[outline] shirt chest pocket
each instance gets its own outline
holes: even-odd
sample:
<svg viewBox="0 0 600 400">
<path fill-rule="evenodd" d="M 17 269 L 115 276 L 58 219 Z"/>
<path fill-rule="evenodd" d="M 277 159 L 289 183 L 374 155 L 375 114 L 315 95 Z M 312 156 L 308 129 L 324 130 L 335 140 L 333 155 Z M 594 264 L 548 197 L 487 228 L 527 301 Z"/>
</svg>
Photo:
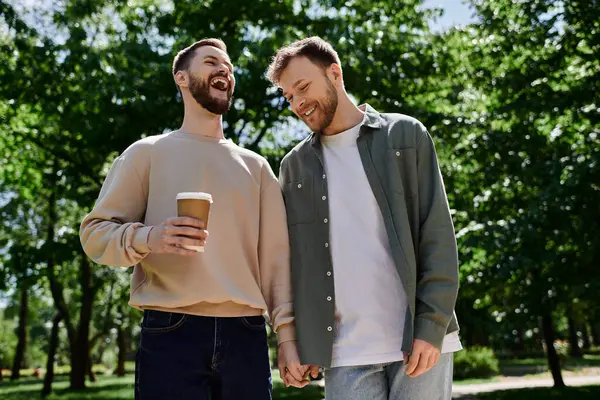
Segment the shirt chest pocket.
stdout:
<svg viewBox="0 0 600 400">
<path fill-rule="evenodd" d="M 416 149 L 412 148 L 398 149 L 393 148 L 388 150 L 388 166 L 390 169 L 390 175 L 392 187 L 398 192 L 402 194 L 407 198 L 415 196 L 418 192 L 418 184 L 417 161 Z"/>
<path fill-rule="evenodd" d="M 283 184 L 283 191 L 286 208 L 288 223 L 290 225 L 309 223 L 313 222 L 315 218 L 314 201 L 314 194 L 313 181 L 311 177 L 309 177 L 299 180 Z"/>
</svg>

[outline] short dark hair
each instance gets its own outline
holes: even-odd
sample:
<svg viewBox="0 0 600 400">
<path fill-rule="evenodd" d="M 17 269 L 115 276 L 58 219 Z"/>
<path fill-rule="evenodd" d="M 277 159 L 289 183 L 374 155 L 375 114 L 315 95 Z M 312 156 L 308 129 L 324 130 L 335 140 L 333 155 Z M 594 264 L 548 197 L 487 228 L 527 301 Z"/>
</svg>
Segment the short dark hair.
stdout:
<svg viewBox="0 0 600 400">
<path fill-rule="evenodd" d="M 337 52 L 333 48 L 330 43 L 317 36 L 313 36 L 308 38 L 300 40 L 279 49 L 272 59 L 267 71 L 267 77 L 272 84 L 278 85 L 281 74 L 293 58 L 303 56 L 307 57 L 310 61 L 324 69 L 329 67 L 332 64 L 336 64 L 341 65 Z"/>
<path fill-rule="evenodd" d="M 227 53 L 227 48 L 225 44 L 222 40 L 214 38 L 206 38 L 196 42 L 190 46 L 180 51 L 175 57 L 173 62 L 172 71 L 173 76 L 179 71 L 188 69 L 191 61 L 193 58 L 195 50 L 201 47 L 206 46 L 210 46 L 215 47 Z"/>
</svg>

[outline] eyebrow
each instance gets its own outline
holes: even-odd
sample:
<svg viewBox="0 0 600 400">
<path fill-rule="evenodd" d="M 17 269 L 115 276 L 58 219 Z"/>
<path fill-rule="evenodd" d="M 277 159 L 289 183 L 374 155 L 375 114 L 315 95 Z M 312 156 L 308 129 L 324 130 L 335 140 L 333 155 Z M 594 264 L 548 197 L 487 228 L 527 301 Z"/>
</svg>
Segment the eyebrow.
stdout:
<svg viewBox="0 0 600 400">
<path fill-rule="evenodd" d="M 218 58 L 212 55 L 206 55 L 203 60 L 210 59 L 208 58 L 213 59 L 217 61 L 221 61 Z M 224 59 L 225 64 L 232 70 L 233 70 L 233 66 L 229 61 L 225 60 Z"/>
<path fill-rule="evenodd" d="M 296 88 L 301 82 L 305 80 L 305 78 L 300 78 L 292 85 L 292 89 Z M 284 97 L 287 97 L 288 93 L 284 91 L 283 93 L 282 93 Z"/>
</svg>

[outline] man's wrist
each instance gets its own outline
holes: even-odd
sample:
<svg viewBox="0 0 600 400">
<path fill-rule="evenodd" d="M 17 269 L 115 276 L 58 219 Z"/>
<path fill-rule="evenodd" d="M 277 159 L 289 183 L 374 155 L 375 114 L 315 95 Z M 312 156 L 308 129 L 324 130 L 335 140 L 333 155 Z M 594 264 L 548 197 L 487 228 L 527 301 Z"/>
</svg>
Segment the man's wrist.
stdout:
<svg viewBox="0 0 600 400">
<path fill-rule="evenodd" d="M 287 340 L 279 343 L 278 346 L 279 347 L 281 347 L 283 344 L 292 342 L 296 342 L 296 339 L 289 339 L 291 340 Z"/>
</svg>

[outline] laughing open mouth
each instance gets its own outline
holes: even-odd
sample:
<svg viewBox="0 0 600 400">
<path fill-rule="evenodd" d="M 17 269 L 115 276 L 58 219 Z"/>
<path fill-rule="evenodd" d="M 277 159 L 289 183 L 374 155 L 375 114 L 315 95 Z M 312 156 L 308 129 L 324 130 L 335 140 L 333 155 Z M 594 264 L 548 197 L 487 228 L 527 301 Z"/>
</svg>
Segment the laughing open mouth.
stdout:
<svg viewBox="0 0 600 400">
<path fill-rule="evenodd" d="M 229 87 L 229 83 L 227 79 L 223 77 L 216 77 L 210 81 L 210 86 L 218 90 L 222 91 L 226 91 Z"/>
</svg>

